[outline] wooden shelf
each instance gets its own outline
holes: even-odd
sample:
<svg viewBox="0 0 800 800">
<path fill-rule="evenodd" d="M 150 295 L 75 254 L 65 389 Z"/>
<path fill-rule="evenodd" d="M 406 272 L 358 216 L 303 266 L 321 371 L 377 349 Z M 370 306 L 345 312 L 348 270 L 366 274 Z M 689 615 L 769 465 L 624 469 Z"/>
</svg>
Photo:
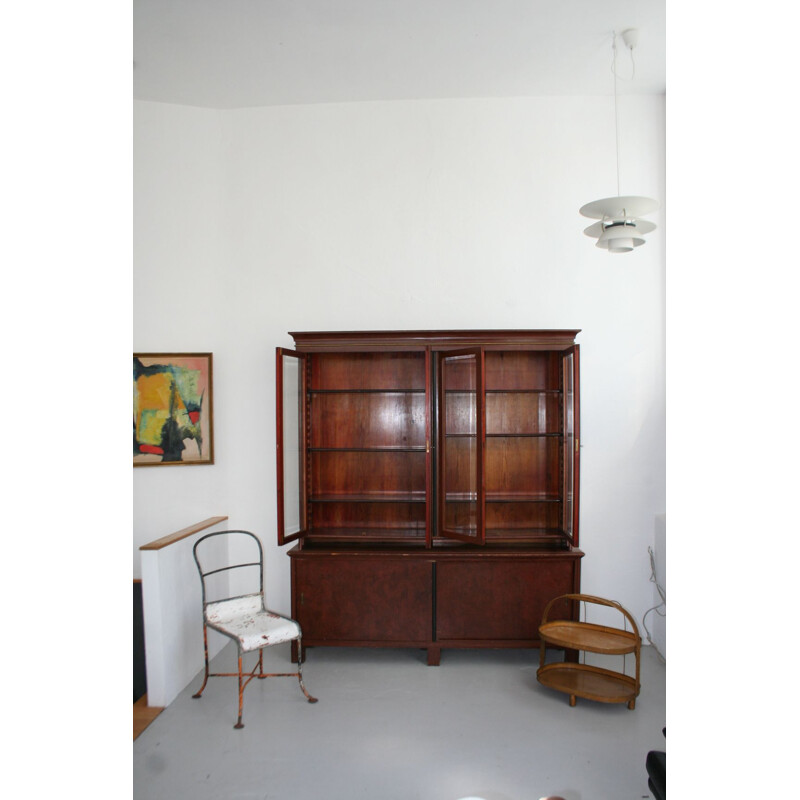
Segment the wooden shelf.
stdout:
<svg viewBox="0 0 800 800">
<path fill-rule="evenodd" d="M 562 498 L 542 493 L 516 493 L 502 492 L 500 493 L 487 493 L 485 496 L 486 503 L 560 503 Z M 475 502 L 478 498 L 477 492 L 448 492 L 445 497 L 445 502 Z"/>
<path fill-rule="evenodd" d="M 557 529 L 535 528 L 486 528 L 487 540 L 495 541 L 529 541 L 534 538 L 540 542 L 550 541 L 566 543 L 563 532 Z"/>
<path fill-rule="evenodd" d="M 376 494 L 338 494 L 316 495 L 309 498 L 310 502 L 315 503 L 337 503 L 341 502 L 352 503 L 426 503 L 426 498 L 424 493 L 392 493 Z"/>
<path fill-rule="evenodd" d="M 621 655 L 635 652 L 639 642 L 639 636 L 632 632 L 589 623 L 561 620 L 543 624 L 540 628 L 540 634 L 553 646 L 580 650 L 609 655 Z"/>
<path fill-rule="evenodd" d="M 535 388 L 527 389 L 520 388 L 510 389 L 494 389 L 487 386 L 486 391 L 487 395 L 493 394 L 497 395 L 506 394 L 537 395 L 545 394 L 547 395 L 560 396 L 563 392 L 559 389 L 539 389 Z"/>
<path fill-rule="evenodd" d="M 409 452 L 417 452 L 426 453 L 426 445 L 414 445 L 410 446 L 400 445 L 396 446 L 355 447 L 309 447 L 308 452 L 332 452 L 355 453 L 359 452 L 368 453 L 386 453 Z"/>
<path fill-rule="evenodd" d="M 501 432 L 495 432 L 491 433 L 486 433 L 486 438 L 528 438 L 551 437 L 559 438 L 563 436 L 563 434 L 559 432 L 523 432 L 519 433 Z"/>
<path fill-rule="evenodd" d="M 306 537 L 309 542 L 333 540 L 337 542 L 350 543 L 368 541 L 392 541 L 405 542 L 416 539 L 424 542 L 425 536 L 425 528 L 370 528 L 360 527 L 358 528 L 316 528 Z"/>
<path fill-rule="evenodd" d="M 632 709 L 638 692 L 638 687 L 635 679 L 624 674 L 584 664 L 562 662 L 542 666 L 537 673 L 537 678 L 541 684 L 550 688 L 570 695 L 570 705 L 574 706 L 576 702 L 575 698 L 580 697 L 606 703 L 628 703 Z"/>
<path fill-rule="evenodd" d="M 557 597 L 550 601 L 545 609 L 539 630 L 540 646 L 540 664 L 536 677 L 542 685 L 569 695 L 570 706 L 575 706 L 577 697 L 606 703 L 627 703 L 629 709 L 633 710 L 640 688 L 640 657 L 641 639 L 634 619 L 619 603 L 589 595 L 570 594 Z M 635 676 L 597 666 L 567 661 L 545 664 L 546 646 L 572 651 L 590 652 L 607 656 L 635 655 Z M 619 612 L 632 629 L 612 627 L 573 619 L 547 620 L 551 610 L 555 604 L 573 608 L 580 602 L 613 608 Z"/>
<path fill-rule="evenodd" d="M 518 388 L 510 389 L 495 389 L 486 387 L 485 391 L 486 395 L 516 394 L 525 395 L 547 395 L 560 396 L 563 391 L 556 389 L 522 389 Z M 447 389 L 443 394 L 450 395 L 475 395 L 478 391 L 473 388 L 457 388 L 455 389 Z"/>
<path fill-rule="evenodd" d="M 487 503 L 528 503 L 532 502 L 557 503 L 561 503 L 561 496 L 546 494 L 541 492 L 531 493 L 524 493 L 520 492 L 512 493 L 498 493 L 487 493 L 486 500 Z"/>
<path fill-rule="evenodd" d="M 389 388 L 383 389 L 379 388 L 363 389 L 341 388 L 343 389 L 308 389 L 309 395 L 334 395 L 353 394 L 366 395 L 371 394 L 378 395 L 397 394 L 401 395 L 412 394 L 418 394 L 425 395 L 425 389 L 419 389 Z"/>
<path fill-rule="evenodd" d="M 528 432 L 520 433 L 494 432 L 485 434 L 486 439 L 499 438 L 542 438 L 546 437 L 553 438 L 563 438 L 563 434 L 559 432 Z M 467 438 L 475 439 L 478 435 L 473 432 L 455 432 L 444 434 L 444 439 Z"/>
</svg>

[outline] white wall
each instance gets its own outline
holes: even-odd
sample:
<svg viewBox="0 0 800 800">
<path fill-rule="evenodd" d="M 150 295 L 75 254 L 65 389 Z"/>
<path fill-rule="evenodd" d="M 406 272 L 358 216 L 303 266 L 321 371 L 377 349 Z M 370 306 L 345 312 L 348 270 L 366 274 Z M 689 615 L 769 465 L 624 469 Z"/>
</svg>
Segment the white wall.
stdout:
<svg viewBox="0 0 800 800">
<path fill-rule="evenodd" d="M 260 534 L 266 546 L 268 601 L 279 610 L 289 611 L 289 561 L 275 545 L 274 347 L 292 345 L 289 330 L 485 328 L 582 328 L 582 465 L 581 534 L 584 590 L 621 601 L 638 618 L 654 604 L 647 548 L 652 545 L 655 515 L 665 511 L 664 214 L 653 216 L 659 227 L 642 249 L 615 257 L 599 250 L 581 231 L 589 224 L 576 210 L 588 201 L 617 194 L 612 100 L 608 98 L 524 98 L 501 100 L 415 101 L 265 108 L 218 112 L 142 102 L 135 103 L 135 350 L 214 351 L 216 465 L 134 470 L 134 559 L 140 544 L 213 514 L 229 514 L 229 528 L 246 527 Z M 664 198 L 664 97 L 620 97 L 620 192 Z"/>
<path fill-rule="evenodd" d="M 134 103 L 134 225 L 133 256 L 134 350 L 138 352 L 217 352 L 229 312 L 219 297 L 227 291 L 224 267 L 227 262 L 227 240 L 225 182 L 226 166 L 222 157 L 222 119 L 218 112 L 152 103 Z M 228 514 L 225 476 L 227 415 L 224 407 L 215 417 L 217 453 L 222 466 L 141 467 L 134 469 L 134 576 L 141 575 L 139 546 L 212 516 Z M 224 386 L 229 372 L 223 358 L 214 362 L 214 380 Z"/>
</svg>

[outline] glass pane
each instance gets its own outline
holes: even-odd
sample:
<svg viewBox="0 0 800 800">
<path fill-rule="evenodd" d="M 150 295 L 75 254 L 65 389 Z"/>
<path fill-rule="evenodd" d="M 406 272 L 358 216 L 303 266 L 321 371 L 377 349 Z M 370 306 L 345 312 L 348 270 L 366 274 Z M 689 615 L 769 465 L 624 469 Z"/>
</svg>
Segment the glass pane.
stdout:
<svg viewBox="0 0 800 800">
<path fill-rule="evenodd" d="M 443 467 L 442 476 L 444 505 L 442 522 L 445 534 L 474 537 L 479 535 L 478 494 L 479 486 L 477 433 L 478 429 L 477 356 L 470 354 L 444 357 L 442 370 L 443 414 Z"/>
<path fill-rule="evenodd" d="M 573 525 L 575 466 L 574 454 L 575 450 L 575 403 L 574 380 L 574 357 L 572 352 L 563 358 L 564 369 L 564 470 L 563 503 L 563 526 L 565 534 L 572 540 L 573 534 Z"/>
<path fill-rule="evenodd" d="M 282 368 L 283 378 L 283 482 L 284 538 L 303 530 L 305 509 L 304 496 L 302 434 L 303 383 L 302 376 L 303 361 L 295 357 L 284 356 Z"/>
</svg>

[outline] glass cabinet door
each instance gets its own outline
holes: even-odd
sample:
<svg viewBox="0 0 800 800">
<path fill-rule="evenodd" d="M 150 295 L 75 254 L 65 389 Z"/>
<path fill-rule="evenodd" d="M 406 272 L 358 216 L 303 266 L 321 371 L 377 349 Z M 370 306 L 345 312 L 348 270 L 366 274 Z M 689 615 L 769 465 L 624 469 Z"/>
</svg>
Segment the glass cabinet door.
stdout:
<svg viewBox="0 0 800 800">
<path fill-rule="evenodd" d="M 306 451 L 304 439 L 306 409 L 305 402 L 305 375 L 306 355 L 278 347 L 276 353 L 277 479 L 277 522 L 278 544 L 282 545 L 305 535 L 307 527 L 305 476 L 306 472 Z"/>
<path fill-rule="evenodd" d="M 563 412 L 563 475 L 562 498 L 563 517 L 562 524 L 564 533 L 572 545 L 578 546 L 578 511 L 580 443 L 579 416 L 579 374 L 578 367 L 579 351 L 577 345 L 566 349 L 562 358 L 563 383 L 562 388 Z"/>
<path fill-rule="evenodd" d="M 479 349 L 451 352 L 439 356 L 438 390 L 439 410 L 439 474 L 438 497 L 439 506 L 438 533 L 442 536 L 480 544 L 485 543 L 484 443 L 485 439 L 484 386 L 483 352 Z"/>
</svg>

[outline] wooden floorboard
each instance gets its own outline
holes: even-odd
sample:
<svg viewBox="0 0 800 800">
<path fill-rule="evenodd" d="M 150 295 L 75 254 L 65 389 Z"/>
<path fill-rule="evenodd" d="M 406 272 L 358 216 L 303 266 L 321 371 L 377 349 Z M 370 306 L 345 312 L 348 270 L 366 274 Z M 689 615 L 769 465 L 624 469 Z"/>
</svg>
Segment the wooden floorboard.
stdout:
<svg viewBox="0 0 800 800">
<path fill-rule="evenodd" d="M 149 707 L 147 704 L 147 696 L 145 695 L 135 702 L 133 706 L 133 739 L 135 740 L 162 711 L 163 707 Z"/>
</svg>

